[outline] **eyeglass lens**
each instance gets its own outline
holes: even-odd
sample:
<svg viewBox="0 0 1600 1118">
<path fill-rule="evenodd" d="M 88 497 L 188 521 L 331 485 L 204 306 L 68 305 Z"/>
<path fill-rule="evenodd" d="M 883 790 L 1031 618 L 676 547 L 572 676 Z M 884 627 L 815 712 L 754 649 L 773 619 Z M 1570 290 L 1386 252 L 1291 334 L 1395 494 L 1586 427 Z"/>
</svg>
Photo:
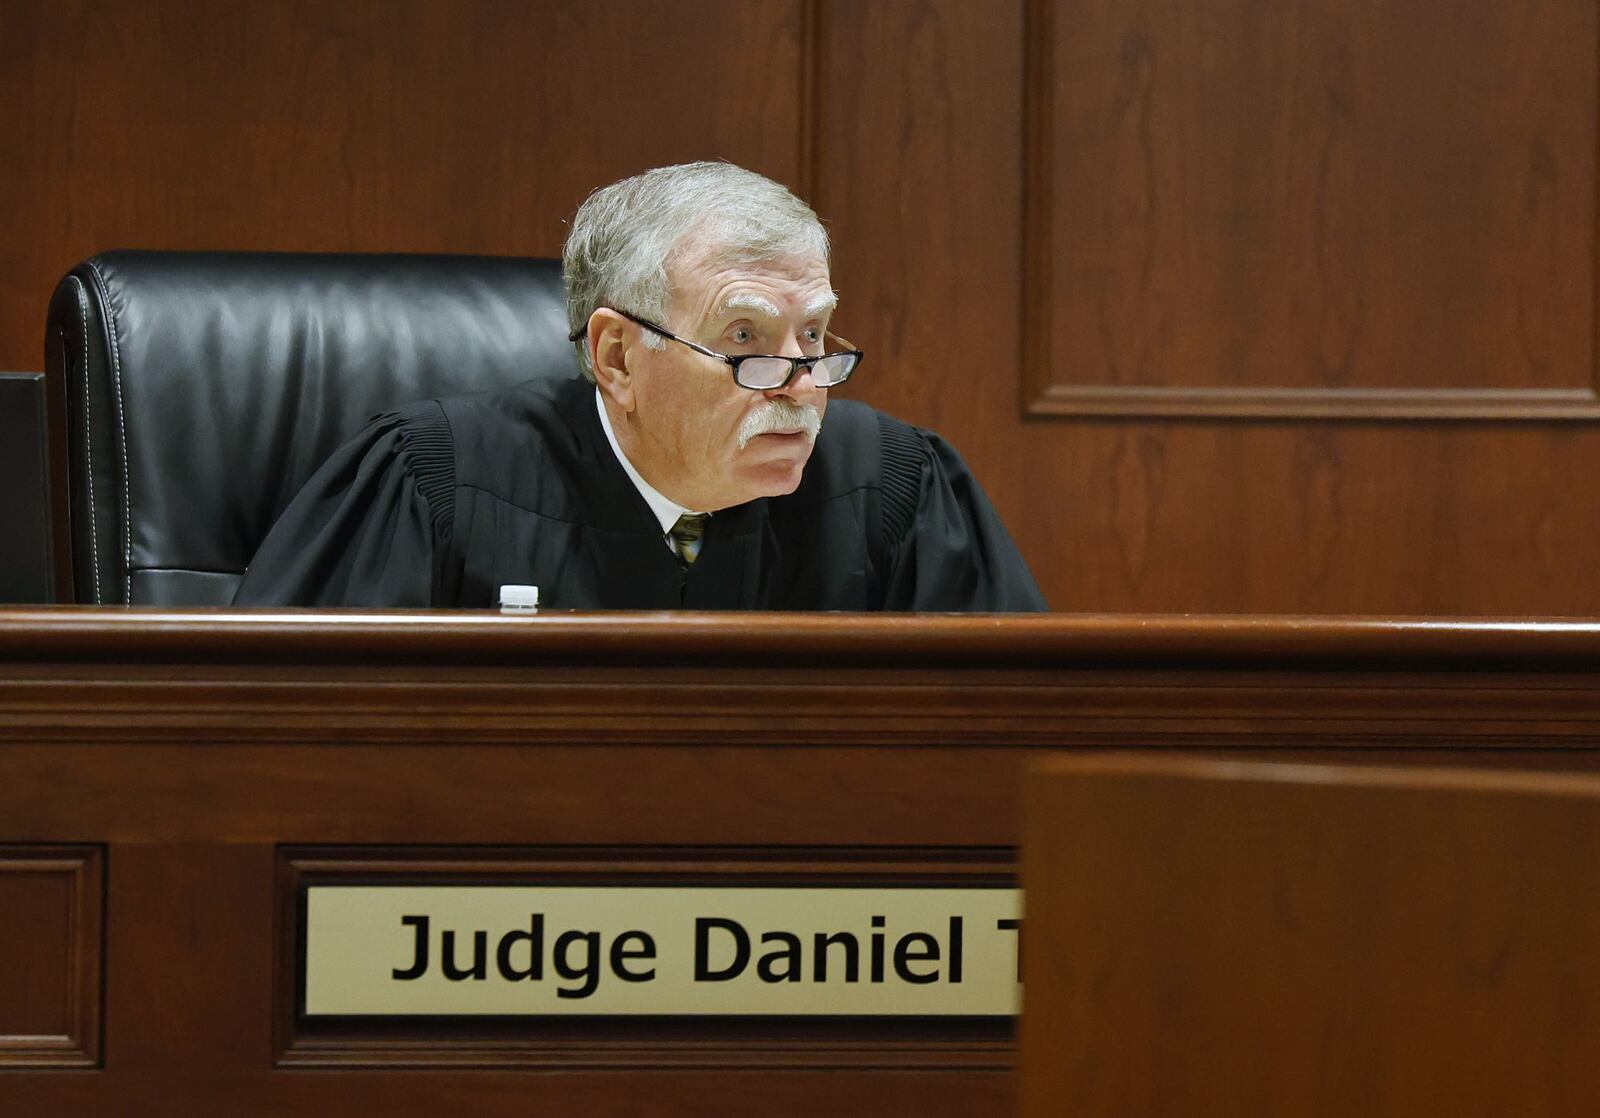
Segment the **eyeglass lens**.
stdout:
<svg viewBox="0 0 1600 1118">
<path fill-rule="evenodd" d="M 739 383 L 748 388 L 759 389 L 775 388 L 788 380 L 792 364 L 787 358 L 754 357 L 741 361 L 737 370 Z M 847 379 L 856 361 L 854 354 L 827 355 L 810 365 L 813 382 L 819 387 L 830 387 Z"/>
</svg>

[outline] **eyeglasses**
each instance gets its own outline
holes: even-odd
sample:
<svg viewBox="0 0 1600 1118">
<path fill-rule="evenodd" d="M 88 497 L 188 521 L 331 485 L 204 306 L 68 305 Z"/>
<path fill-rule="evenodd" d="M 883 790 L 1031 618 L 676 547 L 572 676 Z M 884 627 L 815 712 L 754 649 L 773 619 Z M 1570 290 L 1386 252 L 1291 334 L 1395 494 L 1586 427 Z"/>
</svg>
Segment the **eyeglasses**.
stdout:
<svg viewBox="0 0 1600 1118">
<path fill-rule="evenodd" d="M 844 350 L 811 357 L 785 357 L 773 355 L 726 355 L 679 337 L 656 324 L 624 310 L 611 308 L 629 320 L 667 339 L 684 345 L 698 353 L 728 364 L 732 369 L 735 382 L 746 389 L 761 391 L 782 388 L 792 381 L 802 368 L 809 369 L 815 386 L 829 388 L 841 384 L 850 377 L 864 355 L 847 340 L 831 333 L 827 334 L 848 348 Z M 569 341 L 577 342 L 588 329 L 585 325 L 569 335 Z"/>
</svg>

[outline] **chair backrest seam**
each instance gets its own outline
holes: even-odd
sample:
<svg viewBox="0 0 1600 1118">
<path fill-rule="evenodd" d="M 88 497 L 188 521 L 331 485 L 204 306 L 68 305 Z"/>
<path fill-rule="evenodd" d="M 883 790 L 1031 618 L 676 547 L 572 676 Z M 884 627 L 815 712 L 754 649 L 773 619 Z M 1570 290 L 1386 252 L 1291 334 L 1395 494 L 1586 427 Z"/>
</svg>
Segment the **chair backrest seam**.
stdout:
<svg viewBox="0 0 1600 1118">
<path fill-rule="evenodd" d="M 83 434 L 90 545 L 90 561 L 94 604 L 103 604 L 100 588 L 100 568 L 94 494 L 94 465 L 92 427 L 90 419 L 91 405 L 88 345 L 88 300 L 82 281 L 73 276 L 73 289 L 77 300 L 80 319 L 80 338 L 79 355 L 82 365 L 83 393 Z"/>
<path fill-rule="evenodd" d="M 128 452 L 117 320 L 108 287 L 95 259 L 91 258 L 87 263 L 96 278 L 105 313 L 104 317 L 109 346 L 118 429 L 118 453 L 122 482 L 122 531 L 124 570 L 124 605 L 131 604 L 131 550 L 131 486 L 128 462 Z"/>
</svg>

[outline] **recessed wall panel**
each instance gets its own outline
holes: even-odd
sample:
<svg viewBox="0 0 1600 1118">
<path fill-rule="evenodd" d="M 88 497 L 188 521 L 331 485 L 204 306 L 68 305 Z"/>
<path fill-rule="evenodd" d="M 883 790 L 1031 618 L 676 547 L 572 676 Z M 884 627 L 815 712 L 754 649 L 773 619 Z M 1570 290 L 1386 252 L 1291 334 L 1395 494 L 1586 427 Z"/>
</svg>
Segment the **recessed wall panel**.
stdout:
<svg viewBox="0 0 1600 1118">
<path fill-rule="evenodd" d="M 1430 418 L 1600 417 L 1593 385 L 1596 19 L 1594 4 L 1432 0 L 1400 5 L 1332 0 L 1267 5 L 1243 0 L 1172 6 L 1103 0 L 1070 6 L 1037 0 L 1028 9 L 1027 367 L 1026 405 L 1035 413 Z"/>
</svg>

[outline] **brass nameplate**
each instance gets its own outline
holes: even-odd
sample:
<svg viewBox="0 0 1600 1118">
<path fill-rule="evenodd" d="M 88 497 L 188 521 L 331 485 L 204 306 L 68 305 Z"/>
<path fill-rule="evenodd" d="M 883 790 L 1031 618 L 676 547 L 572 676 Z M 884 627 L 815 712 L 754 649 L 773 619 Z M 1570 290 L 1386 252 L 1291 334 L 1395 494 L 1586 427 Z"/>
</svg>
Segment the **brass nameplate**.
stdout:
<svg viewBox="0 0 1600 1118">
<path fill-rule="evenodd" d="M 305 889 L 304 1010 L 307 1015 L 516 1015 L 1007 1016 L 1019 1011 L 1018 955 L 1021 892 L 1002 888 L 892 888 L 393 886 L 310 885 Z"/>
</svg>

